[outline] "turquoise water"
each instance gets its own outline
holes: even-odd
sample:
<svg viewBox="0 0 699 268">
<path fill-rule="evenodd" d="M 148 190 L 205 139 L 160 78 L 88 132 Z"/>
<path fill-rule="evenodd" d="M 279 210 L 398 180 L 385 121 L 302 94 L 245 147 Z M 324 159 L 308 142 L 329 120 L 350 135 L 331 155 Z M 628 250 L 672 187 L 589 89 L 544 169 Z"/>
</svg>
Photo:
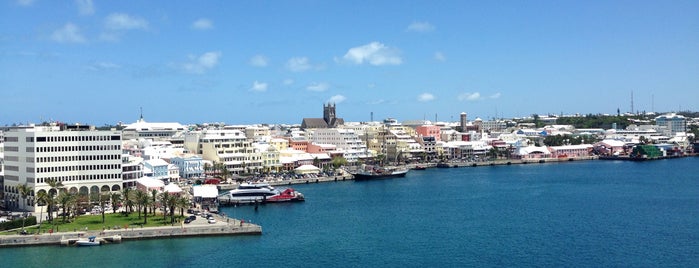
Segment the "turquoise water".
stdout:
<svg viewBox="0 0 699 268">
<path fill-rule="evenodd" d="M 306 267 L 426 266 L 430 267 L 497 266 L 553 266 L 696 267 L 699 262 L 699 157 L 643 162 L 595 161 L 468 168 L 434 169 L 411 172 L 406 178 L 375 181 L 310 184 L 293 186 L 307 197 L 306 203 L 261 205 L 256 212 L 252 206 L 223 208 L 224 213 L 263 225 L 263 236 L 213 237 L 132 241 L 100 247 L 82 248 L 52 246 L 0 249 L 1 267 L 36 267 L 50 264 L 61 267 L 99 266 L 190 267 L 269 267 L 273 266 Z"/>
</svg>

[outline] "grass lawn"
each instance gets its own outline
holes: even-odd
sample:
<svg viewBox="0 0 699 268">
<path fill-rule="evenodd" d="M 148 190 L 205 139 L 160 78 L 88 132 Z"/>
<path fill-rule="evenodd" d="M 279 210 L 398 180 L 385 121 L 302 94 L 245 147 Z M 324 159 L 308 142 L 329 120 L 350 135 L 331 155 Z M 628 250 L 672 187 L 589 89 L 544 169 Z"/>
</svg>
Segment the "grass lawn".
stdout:
<svg viewBox="0 0 699 268">
<path fill-rule="evenodd" d="M 110 213 L 105 215 L 105 222 L 102 224 L 102 215 L 83 215 L 71 220 L 73 222 L 62 222 L 62 217 L 58 217 L 53 220 L 53 224 L 48 222 L 44 222 L 41 227 L 41 233 L 48 233 L 50 228 L 55 232 L 85 231 L 86 226 L 88 231 L 100 231 L 104 229 L 113 229 L 117 228 L 122 229 L 128 227 L 141 227 L 142 223 L 144 227 L 149 227 L 166 226 L 171 225 L 169 216 L 165 220 L 162 214 L 153 215 L 149 214 L 147 224 L 143 224 L 144 220 L 143 214 L 140 219 L 137 213 L 130 213 L 128 217 L 120 213 Z M 25 228 L 30 235 L 39 232 L 39 226 L 36 225 Z M 0 235 L 16 234 L 20 231 L 16 229 L 2 232 L 1 231 Z M 179 222 L 183 221 L 185 217 L 181 217 L 176 213 L 175 218 L 176 222 L 172 225 L 179 225 Z"/>
</svg>

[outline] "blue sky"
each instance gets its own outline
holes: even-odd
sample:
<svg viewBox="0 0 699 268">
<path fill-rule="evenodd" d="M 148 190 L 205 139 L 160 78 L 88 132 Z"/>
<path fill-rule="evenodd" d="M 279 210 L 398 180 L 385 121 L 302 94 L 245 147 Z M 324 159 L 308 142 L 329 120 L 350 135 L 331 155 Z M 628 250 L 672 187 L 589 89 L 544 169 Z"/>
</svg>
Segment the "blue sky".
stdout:
<svg viewBox="0 0 699 268">
<path fill-rule="evenodd" d="M 322 103 L 336 102 L 338 115 L 348 121 L 368 121 L 372 112 L 376 121 L 392 116 L 400 121 L 418 119 L 457 120 L 460 112 L 467 112 L 470 118 L 519 117 L 534 114 L 611 113 L 631 111 L 631 91 L 637 111 L 699 110 L 699 1 L 144 1 L 69 1 L 23 0 L 0 2 L 0 125 L 54 120 L 98 125 L 135 122 L 141 106 L 147 122 L 225 122 L 229 124 L 269 123 L 300 123 L 303 117 L 322 117 Z"/>
</svg>

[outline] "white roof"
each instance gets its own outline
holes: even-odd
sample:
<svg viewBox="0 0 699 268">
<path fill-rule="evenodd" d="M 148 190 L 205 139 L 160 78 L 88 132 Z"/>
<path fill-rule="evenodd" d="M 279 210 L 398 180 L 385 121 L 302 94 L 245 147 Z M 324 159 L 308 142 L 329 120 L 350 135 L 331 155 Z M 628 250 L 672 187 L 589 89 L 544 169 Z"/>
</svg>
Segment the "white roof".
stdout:
<svg viewBox="0 0 699 268">
<path fill-rule="evenodd" d="M 216 198 L 218 195 L 218 190 L 216 186 L 214 185 L 196 185 L 198 186 L 193 186 L 193 196 L 197 197 L 208 198 Z"/>
<path fill-rule="evenodd" d="M 148 177 L 142 177 L 138 179 L 137 178 L 137 183 L 138 183 L 148 188 L 157 188 L 164 187 L 164 182 L 160 180 Z"/>
<path fill-rule="evenodd" d="M 148 164 L 151 166 L 167 166 L 170 164 L 165 161 L 165 160 L 158 158 L 156 159 L 147 160 L 144 162 Z"/>
<path fill-rule="evenodd" d="M 182 189 L 177 185 L 173 183 L 169 183 L 171 184 L 166 185 L 163 190 L 165 192 L 174 193 L 178 193 L 182 192 Z"/>
<path fill-rule="evenodd" d="M 313 165 L 302 165 L 295 169 L 295 170 L 302 171 L 316 170 L 320 170 L 319 168 Z"/>
</svg>

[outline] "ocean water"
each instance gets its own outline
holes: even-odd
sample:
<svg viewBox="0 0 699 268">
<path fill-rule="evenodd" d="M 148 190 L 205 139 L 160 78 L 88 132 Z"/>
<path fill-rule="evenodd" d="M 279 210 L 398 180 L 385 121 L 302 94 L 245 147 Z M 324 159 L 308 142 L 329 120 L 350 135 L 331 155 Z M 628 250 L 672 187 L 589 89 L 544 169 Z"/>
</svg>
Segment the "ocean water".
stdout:
<svg viewBox="0 0 699 268">
<path fill-rule="evenodd" d="M 146 267 L 363 267 L 372 266 L 395 267 L 607 267 L 697 267 L 699 263 L 699 157 L 641 162 L 593 161 L 468 168 L 433 169 L 411 172 L 405 178 L 362 182 L 347 181 L 292 186 L 306 195 L 307 202 L 263 205 L 256 210 L 251 206 L 222 208 L 223 213 L 262 225 L 262 236 L 211 237 L 128 241 L 118 244 L 86 248 L 50 246 L 0 249 L 0 267 L 75 267 L 90 266 L 113 267 L 139 266 Z"/>
</svg>

